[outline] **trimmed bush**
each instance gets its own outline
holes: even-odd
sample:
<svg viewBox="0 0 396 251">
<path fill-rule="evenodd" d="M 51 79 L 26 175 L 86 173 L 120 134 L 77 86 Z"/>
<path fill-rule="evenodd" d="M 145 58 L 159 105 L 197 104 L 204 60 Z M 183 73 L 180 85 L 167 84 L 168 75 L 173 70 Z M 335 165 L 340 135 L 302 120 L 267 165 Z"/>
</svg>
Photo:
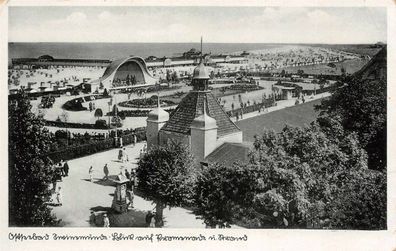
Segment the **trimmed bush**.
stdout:
<svg viewBox="0 0 396 251">
<path fill-rule="evenodd" d="M 106 121 L 107 120 L 100 119 L 96 121 L 94 126 L 96 130 L 97 129 L 107 129 L 108 127 Z"/>
</svg>

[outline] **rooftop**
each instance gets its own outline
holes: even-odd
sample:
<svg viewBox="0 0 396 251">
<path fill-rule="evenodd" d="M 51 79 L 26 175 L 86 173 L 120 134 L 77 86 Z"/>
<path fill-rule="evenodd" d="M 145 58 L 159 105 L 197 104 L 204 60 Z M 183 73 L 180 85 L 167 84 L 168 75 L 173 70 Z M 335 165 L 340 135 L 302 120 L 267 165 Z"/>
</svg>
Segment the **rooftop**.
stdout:
<svg viewBox="0 0 396 251">
<path fill-rule="evenodd" d="M 230 166 L 234 164 L 235 162 L 239 162 L 244 163 L 248 161 L 248 154 L 250 150 L 250 145 L 242 143 L 231 143 L 227 142 L 225 143 L 224 143 L 216 149 L 205 158 L 204 162 L 209 163 L 218 163 L 226 166 Z"/>
<path fill-rule="evenodd" d="M 209 116 L 215 119 L 218 129 L 217 133 L 219 138 L 220 137 L 241 131 L 230 119 L 216 99 L 210 91 L 202 92 L 195 92 L 193 91 L 188 94 L 180 103 L 176 109 L 170 116 L 169 120 L 161 129 L 161 131 L 167 131 L 190 135 L 190 128 L 193 121 L 203 110 L 203 103 L 206 97 L 207 103 L 207 112 Z"/>
</svg>

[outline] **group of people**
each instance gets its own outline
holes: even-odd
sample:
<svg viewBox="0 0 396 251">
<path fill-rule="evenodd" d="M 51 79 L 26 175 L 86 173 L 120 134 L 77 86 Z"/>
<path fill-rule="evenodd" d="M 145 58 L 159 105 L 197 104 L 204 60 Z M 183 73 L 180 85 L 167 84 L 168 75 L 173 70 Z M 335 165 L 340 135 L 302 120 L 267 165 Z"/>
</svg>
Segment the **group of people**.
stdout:
<svg viewBox="0 0 396 251">
<path fill-rule="evenodd" d="M 95 108 L 95 103 L 93 102 L 89 102 L 89 110 L 90 112 L 95 111 L 96 107 Z"/>
<path fill-rule="evenodd" d="M 52 187 L 54 195 L 55 193 L 56 204 L 60 206 L 62 205 L 62 194 L 60 185 L 57 189 L 57 183 L 58 181 L 62 181 L 62 177 L 67 177 L 69 173 L 69 166 L 67 160 L 65 163 L 62 159 L 59 163 L 53 166 L 54 170 L 54 174 L 52 182 L 53 182 Z"/>
<path fill-rule="evenodd" d="M 155 228 L 157 224 L 157 220 L 156 213 L 149 210 L 145 217 L 145 219 L 146 227 L 153 228 Z M 109 228 L 110 226 L 110 221 L 106 212 L 103 215 L 103 227 L 105 228 Z M 94 212 L 91 212 L 90 220 L 91 224 L 96 224 L 96 217 Z"/>
<path fill-rule="evenodd" d="M 129 158 L 126 152 L 125 146 L 123 149 L 122 147 L 119 151 L 118 158 L 119 161 L 124 162 L 128 162 L 129 160 Z"/>
<path fill-rule="evenodd" d="M 146 226 L 151 228 L 155 228 L 156 226 L 157 216 L 156 218 L 156 213 L 151 211 L 148 211 L 148 212 L 145 217 Z"/>
</svg>

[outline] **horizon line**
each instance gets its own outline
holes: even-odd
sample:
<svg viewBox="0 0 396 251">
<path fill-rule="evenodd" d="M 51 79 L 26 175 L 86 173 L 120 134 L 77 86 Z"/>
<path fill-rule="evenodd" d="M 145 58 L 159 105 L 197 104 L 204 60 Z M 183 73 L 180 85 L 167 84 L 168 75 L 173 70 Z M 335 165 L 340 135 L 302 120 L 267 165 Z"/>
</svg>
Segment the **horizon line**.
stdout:
<svg viewBox="0 0 396 251">
<path fill-rule="evenodd" d="M 273 44 L 286 45 L 295 44 L 312 45 L 316 44 L 325 45 L 346 45 L 344 44 L 353 45 L 365 45 L 381 43 L 386 44 L 388 43 L 383 41 L 378 41 L 376 42 L 362 42 L 358 43 L 354 42 L 348 43 L 336 43 L 314 42 L 287 42 L 283 43 L 273 42 L 206 42 L 203 44 Z M 41 42 L 35 41 L 8 41 L 8 44 L 15 43 L 84 43 L 86 44 L 91 43 L 89 44 L 95 43 L 97 44 L 102 43 L 125 44 L 131 43 L 136 44 L 146 44 L 148 43 L 157 44 L 200 44 L 200 42 L 105 42 L 107 41 L 99 42 L 95 41 L 91 42 L 71 41 L 62 42 L 58 41 L 39 41 Z"/>
</svg>

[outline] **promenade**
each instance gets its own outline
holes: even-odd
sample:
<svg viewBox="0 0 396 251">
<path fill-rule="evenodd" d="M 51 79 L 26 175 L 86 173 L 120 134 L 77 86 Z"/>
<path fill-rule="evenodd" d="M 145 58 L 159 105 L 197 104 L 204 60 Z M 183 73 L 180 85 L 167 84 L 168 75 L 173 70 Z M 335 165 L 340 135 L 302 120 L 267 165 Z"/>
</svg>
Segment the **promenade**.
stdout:
<svg viewBox="0 0 396 251">
<path fill-rule="evenodd" d="M 276 102 L 277 104 L 278 105 L 266 108 L 260 112 L 256 111 L 249 113 L 243 114 L 243 117 L 236 120 L 236 117 L 232 117 L 231 119 L 234 123 L 240 121 L 259 116 L 267 114 L 272 112 L 281 110 L 286 108 L 295 106 L 296 98 L 293 98 L 289 100 L 281 100 Z M 331 93 L 327 92 L 319 94 L 308 97 L 304 97 L 306 98 L 305 103 L 307 103 L 331 96 Z"/>
<path fill-rule="evenodd" d="M 103 182 L 102 179 L 104 177 L 103 168 L 107 162 L 109 169 L 109 176 L 114 178 L 120 171 L 122 166 L 126 167 L 130 172 L 131 167 L 136 167 L 139 154 L 145 143 L 139 143 L 134 146 L 126 146 L 126 151 L 129 157 L 130 163 L 128 164 L 119 162 L 117 159 L 119 149 L 115 149 L 68 161 L 68 164 L 70 168 L 68 177 L 64 177 L 62 182 L 58 182 L 57 186 L 62 188 L 63 206 L 54 206 L 53 211 L 58 219 L 62 219 L 61 225 L 67 227 L 90 227 L 89 219 L 91 210 L 99 215 L 111 208 L 115 187 L 109 182 Z M 179 207 L 175 208 L 164 208 L 165 228 L 206 228 L 202 220 L 196 219 L 196 217 L 191 211 Z M 117 225 L 127 227 L 145 227 L 145 216 L 148 210 L 153 210 L 155 206 L 151 201 L 144 200 L 143 198 L 135 194 L 134 201 L 134 209 L 125 214 L 118 217 Z M 88 171 L 92 164 L 93 170 L 94 181 L 90 183 Z M 110 216 L 110 225 L 113 219 Z"/>
</svg>

